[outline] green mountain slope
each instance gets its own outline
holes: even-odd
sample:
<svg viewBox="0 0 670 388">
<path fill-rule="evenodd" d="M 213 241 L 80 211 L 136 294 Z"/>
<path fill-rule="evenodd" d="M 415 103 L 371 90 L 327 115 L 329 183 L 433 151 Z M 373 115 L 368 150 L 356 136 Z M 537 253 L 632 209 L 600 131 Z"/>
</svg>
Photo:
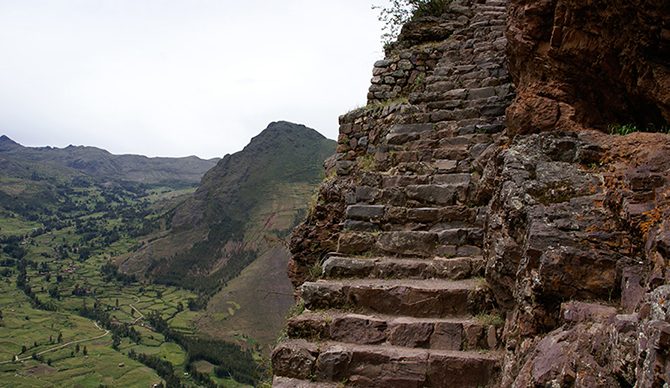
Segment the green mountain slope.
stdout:
<svg viewBox="0 0 670 388">
<path fill-rule="evenodd" d="M 212 299 L 213 311 L 208 310 L 211 322 L 199 322 L 203 327 L 235 315 L 239 318 L 256 311 L 263 306 L 266 290 L 287 290 L 287 295 L 280 301 L 272 301 L 285 309 L 292 303 L 289 283 L 285 271 L 288 254 L 281 241 L 304 214 L 310 197 L 323 176 L 323 161 L 334 153 L 336 143 L 324 137 L 314 130 L 301 125 L 284 122 L 272 123 L 241 151 L 225 157 L 203 177 L 201 184 L 192 196 L 172 210 L 167 216 L 169 227 L 162 235 L 153 236 L 136 254 L 118 259 L 121 268 L 129 272 L 144 274 L 157 282 L 190 288 L 208 296 L 229 292 L 224 287 L 244 270 L 246 280 L 242 286 L 237 282 L 230 285 L 245 289 L 244 294 L 258 292 L 257 304 L 247 303 L 232 313 L 221 307 L 227 304 L 218 295 Z M 263 256 L 267 262 L 281 263 L 274 268 L 282 268 L 273 276 L 267 278 L 267 271 L 252 266 L 245 270 L 254 260 Z M 237 301 L 230 301 L 229 307 L 237 305 Z M 274 330 L 277 325 L 267 322 Z M 266 327 L 258 330 L 264 331 L 271 330 Z"/>
</svg>

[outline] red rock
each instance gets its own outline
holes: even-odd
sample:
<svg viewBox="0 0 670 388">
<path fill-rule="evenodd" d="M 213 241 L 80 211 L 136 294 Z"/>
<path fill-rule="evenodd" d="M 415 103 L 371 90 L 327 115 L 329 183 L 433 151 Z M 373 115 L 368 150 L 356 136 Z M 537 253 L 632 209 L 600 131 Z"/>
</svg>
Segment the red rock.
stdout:
<svg viewBox="0 0 670 388">
<path fill-rule="evenodd" d="M 574 301 L 572 302 L 568 302 L 561 304 L 561 316 L 565 321 L 570 323 L 593 322 L 606 322 L 612 320 L 617 313 L 617 309 L 614 307 L 591 303 L 587 303 Z"/>
<path fill-rule="evenodd" d="M 281 343 L 273 350 L 272 357 L 273 372 L 277 375 L 292 378 L 307 380 L 312 376 L 315 368 L 318 352 L 316 345 L 310 343 L 304 340 L 295 340 Z"/>
</svg>

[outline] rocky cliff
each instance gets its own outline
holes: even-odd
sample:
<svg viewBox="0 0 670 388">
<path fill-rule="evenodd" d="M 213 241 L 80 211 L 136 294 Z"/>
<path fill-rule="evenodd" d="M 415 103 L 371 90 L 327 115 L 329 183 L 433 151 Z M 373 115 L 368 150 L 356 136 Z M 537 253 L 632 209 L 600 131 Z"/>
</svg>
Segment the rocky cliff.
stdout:
<svg viewBox="0 0 670 388">
<path fill-rule="evenodd" d="M 275 386 L 418 386 L 660 386 L 670 383 L 670 321 L 668 260 L 670 256 L 670 135 L 663 133 L 635 133 L 623 136 L 627 132 L 667 132 L 669 118 L 668 67 L 669 10 L 665 2 L 602 2 L 503 0 L 471 1 L 452 1 L 447 14 L 411 21 L 383 60 L 375 64 L 368 106 L 341 116 L 336 160 L 306 221 L 293 233 L 289 271 L 304 311 L 288 319 L 288 339 L 278 344 L 272 356 Z"/>
<path fill-rule="evenodd" d="M 506 316 L 503 386 L 661 386 L 670 382 L 668 293 L 668 249 L 669 240 L 670 138 L 667 133 L 670 116 L 670 8 L 666 2 L 536 1 L 510 0 L 508 5 L 507 52 L 517 95 L 506 114 L 508 140 L 488 162 L 486 191 L 493 193 L 487 214 L 486 233 L 487 281 Z M 622 137 L 621 123 L 634 130 L 665 133 L 634 133 Z"/>
<path fill-rule="evenodd" d="M 514 79 L 518 95 L 508 113 L 509 134 L 557 130 L 575 130 L 593 128 L 604 130 L 613 123 L 635 123 L 642 128 L 649 127 L 663 128 L 670 119 L 670 19 L 668 2 L 663 0 L 640 1 L 606 0 L 589 1 L 569 0 L 518 1 L 510 1 L 507 35 L 509 40 L 508 54 L 510 71 Z"/>
</svg>

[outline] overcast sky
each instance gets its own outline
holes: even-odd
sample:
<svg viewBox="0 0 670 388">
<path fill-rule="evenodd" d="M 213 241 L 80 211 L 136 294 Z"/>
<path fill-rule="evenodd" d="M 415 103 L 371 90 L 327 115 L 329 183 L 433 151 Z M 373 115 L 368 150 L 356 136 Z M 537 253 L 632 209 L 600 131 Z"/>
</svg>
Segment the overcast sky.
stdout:
<svg viewBox="0 0 670 388">
<path fill-rule="evenodd" d="M 329 138 L 337 138 L 337 116 L 365 103 L 373 62 L 383 56 L 380 40 L 381 28 L 369 0 L 4 0 L 0 1 L 0 132 L 25 145 L 42 146 L 93 145 L 117 153 L 133 153 L 154 156 L 182 156 L 219 157 L 239 150 L 271 121 L 286 120 L 301 123 L 316 129 Z"/>
</svg>

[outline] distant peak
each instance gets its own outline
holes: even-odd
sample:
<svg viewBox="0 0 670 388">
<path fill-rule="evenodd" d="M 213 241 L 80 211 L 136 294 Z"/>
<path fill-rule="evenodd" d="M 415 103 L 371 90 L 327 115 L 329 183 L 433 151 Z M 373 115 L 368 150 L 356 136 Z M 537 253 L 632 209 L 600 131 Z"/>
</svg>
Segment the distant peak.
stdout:
<svg viewBox="0 0 670 388">
<path fill-rule="evenodd" d="M 20 147 L 22 146 L 18 143 L 14 141 L 7 136 L 6 135 L 2 135 L 1 137 L 0 135 L 0 150 L 8 150 L 14 148 Z"/>
<path fill-rule="evenodd" d="M 281 120 L 280 121 L 276 121 L 272 122 L 268 125 L 267 129 L 283 127 L 306 127 L 303 125 Z"/>
<path fill-rule="evenodd" d="M 282 144 L 303 144 L 316 143 L 326 138 L 317 131 L 302 124 L 297 124 L 286 121 L 271 122 L 262 132 L 252 138 L 250 142 L 244 149 L 247 150 L 260 148 L 265 149 L 278 146 Z"/>
</svg>

